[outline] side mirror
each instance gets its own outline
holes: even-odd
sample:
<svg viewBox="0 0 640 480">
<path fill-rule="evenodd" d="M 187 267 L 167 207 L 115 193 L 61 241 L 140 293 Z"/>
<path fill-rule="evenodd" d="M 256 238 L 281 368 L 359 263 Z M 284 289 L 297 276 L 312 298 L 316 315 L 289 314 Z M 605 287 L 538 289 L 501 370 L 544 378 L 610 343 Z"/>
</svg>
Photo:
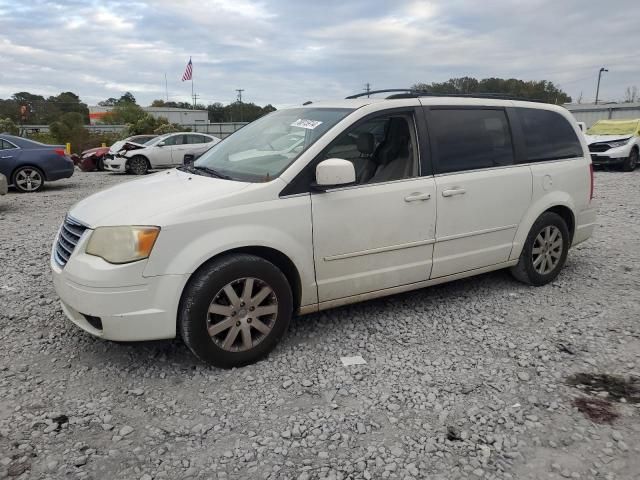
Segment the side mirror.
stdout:
<svg viewBox="0 0 640 480">
<path fill-rule="evenodd" d="M 347 160 L 337 158 L 333 158 L 322 161 L 316 166 L 316 180 L 314 187 L 320 190 L 325 190 L 329 188 L 347 185 L 355 183 L 356 178 L 355 169 L 353 163 Z"/>
<path fill-rule="evenodd" d="M 155 146 L 162 147 L 166 145 L 165 141 L 162 141 L 160 142 Z"/>
</svg>

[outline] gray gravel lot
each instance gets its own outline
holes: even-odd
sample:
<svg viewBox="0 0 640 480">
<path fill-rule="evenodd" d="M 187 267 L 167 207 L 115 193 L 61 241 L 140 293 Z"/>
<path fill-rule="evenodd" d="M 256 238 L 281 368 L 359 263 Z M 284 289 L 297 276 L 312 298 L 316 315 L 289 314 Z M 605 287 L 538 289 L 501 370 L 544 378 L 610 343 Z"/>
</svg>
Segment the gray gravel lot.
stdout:
<svg viewBox="0 0 640 480">
<path fill-rule="evenodd" d="M 640 475 L 640 405 L 624 398 L 606 407 L 619 416 L 610 424 L 592 422 L 572 404 L 587 394 L 566 382 L 569 375 L 581 372 L 640 376 L 640 173 L 596 172 L 596 190 L 600 207 L 599 226 L 593 239 L 571 250 L 566 268 L 554 284 L 538 288 L 523 286 L 504 271 L 295 319 L 285 339 L 265 361 L 239 370 L 222 371 L 199 363 L 179 341 L 123 344 L 95 340 L 67 321 L 58 305 L 49 270 L 50 244 L 67 209 L 82 197 L 132 177 L 77 172 L 71 179 L 50 184 L 40 194 L 0 196 L 0 478 L 94 478 L 158 479 L 199 478 L 329 479 L 570 478 L 629 479 Z M 343 368 L 340 356 L 362 355 L 368 364 Z"/>
</svg>

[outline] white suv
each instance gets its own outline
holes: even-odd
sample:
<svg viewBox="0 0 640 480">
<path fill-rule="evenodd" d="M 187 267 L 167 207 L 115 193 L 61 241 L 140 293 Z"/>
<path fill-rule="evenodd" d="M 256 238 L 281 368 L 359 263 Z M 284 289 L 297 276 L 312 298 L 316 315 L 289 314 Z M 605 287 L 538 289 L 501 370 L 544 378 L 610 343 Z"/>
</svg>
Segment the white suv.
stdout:
<svg viewBox="0 0 640 480">
<path fill-rule="evenodd" d="M 211 135 L 191 132 L 178 132 L 159 136 L 142 144 L 130 142 L 122 145 L 117 153 L 104 160 L 104 170 L 123 173 L 128 172 L 139 175 L 146 174 L 149 169 L 173 167 L 179 165 L 183 165 L 185 161 L 199 156 L 221 140 Z"/>
<path fill-rule="evenodd" d="M 586 139 L 594 165 L 621 165 L 624 171 L 633 171 L 639 163 L 640 151 L 640 119 L 633 120 L 601 120 L 595 123 L 585 134 Z"/>
<path fill-rule="evenodd" d="M 553 281 L 563 267 L 570 247 L 590 238 L 596 219 L 591 161 L 583 135 L 568 110 L 552 105 L 495 99 L 409 96 L 389 99 L 354 99 L 279 110 L 251 123 L 208 151 L 196 163 L 109 188 L 76 204 L 65 219 L 53 247 L 51 262 L 55 287 L 67 316 L 85 331 L 102 338 L 123 341 L 174 338 L 178 333 L 197 357 L 216 366 L 233 367 L 253 362 L 267 354 L 282 336 L 293 314 L 303 314 L 436 284 L 508 267 L 517 279 L 537 286 Z M 305 137 L 303 147 L 293 155 L 276 145 L 292 135 Z"/>
</svg>

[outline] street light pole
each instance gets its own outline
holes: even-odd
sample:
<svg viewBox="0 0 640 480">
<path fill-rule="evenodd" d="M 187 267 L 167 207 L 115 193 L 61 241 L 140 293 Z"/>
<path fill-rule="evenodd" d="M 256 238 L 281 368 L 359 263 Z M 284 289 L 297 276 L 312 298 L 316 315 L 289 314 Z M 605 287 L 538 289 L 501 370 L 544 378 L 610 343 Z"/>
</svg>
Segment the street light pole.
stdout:
<svg viewBox="0 0 640 480">
<path fill-rule="evenodd" d="M 608 72 L 608 69 L 605 69 L 603 66 L 599 71 L 598 78 L 596 94 L 595 101 L 596 106 L 598 102 L 598 101 L 601 76 L 603 72 Z"/>
</svg>

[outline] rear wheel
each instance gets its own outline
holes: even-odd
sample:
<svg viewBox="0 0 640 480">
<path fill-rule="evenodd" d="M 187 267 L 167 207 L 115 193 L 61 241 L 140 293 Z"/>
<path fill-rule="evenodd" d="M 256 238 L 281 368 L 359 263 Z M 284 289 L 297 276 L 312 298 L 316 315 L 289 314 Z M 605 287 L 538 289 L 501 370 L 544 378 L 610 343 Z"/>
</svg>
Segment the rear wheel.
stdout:
<svg viewBox="0 0 640 480">
<path fill-rule="evenodd" d="M 19 168 L 14 172 L 12 182 L 16 189 L 18 191 L 22 193 L 29 193 L 38 191 L 42 189 L 44 185 L 44 174 L 38 168 L 29 166 Z"/>
<path fill-rule="evenodd" d="M 545 212 L 534 223 L 525 242 L 518 264 L 511 269 L 512 275 L 518 280 L 532 285 L 539 286 L 549 283 L 555 279 L 564 265 L 570 245 L 570 234 L 565 221 L 561 216 L 553 212 Z"/>
<path fill-rule="evenodd" d="M 254 362 L 267 355 L 275 346 L 286 330 L 290 320 L 293 306 L 291 289 L 285 276 L 276 266 L 262 258 L 245 254 L 235 254 L 222 257 L 205 266 L 195 274 L 185 289 L 179 312 L 179 329 L 184 342 L 197 357 L 206 362 L 222 368 L 238 367 Z"/>
<path fill-rule="evenodd" d="M 623 171 L 629 172 L 635 170 L 639 160 L 639 152 L 637 148 L 633 148 L 630 153 L 629 157 L 627 157 L 623 163 Z"/>
<path fill-rule="evenodd" d="M 138 155 L 131 158 L 127 163 L 128 171 L 136 175 L 145 175 L 150 167 L 147 159 L 140 155 Z"/>
</svg>

